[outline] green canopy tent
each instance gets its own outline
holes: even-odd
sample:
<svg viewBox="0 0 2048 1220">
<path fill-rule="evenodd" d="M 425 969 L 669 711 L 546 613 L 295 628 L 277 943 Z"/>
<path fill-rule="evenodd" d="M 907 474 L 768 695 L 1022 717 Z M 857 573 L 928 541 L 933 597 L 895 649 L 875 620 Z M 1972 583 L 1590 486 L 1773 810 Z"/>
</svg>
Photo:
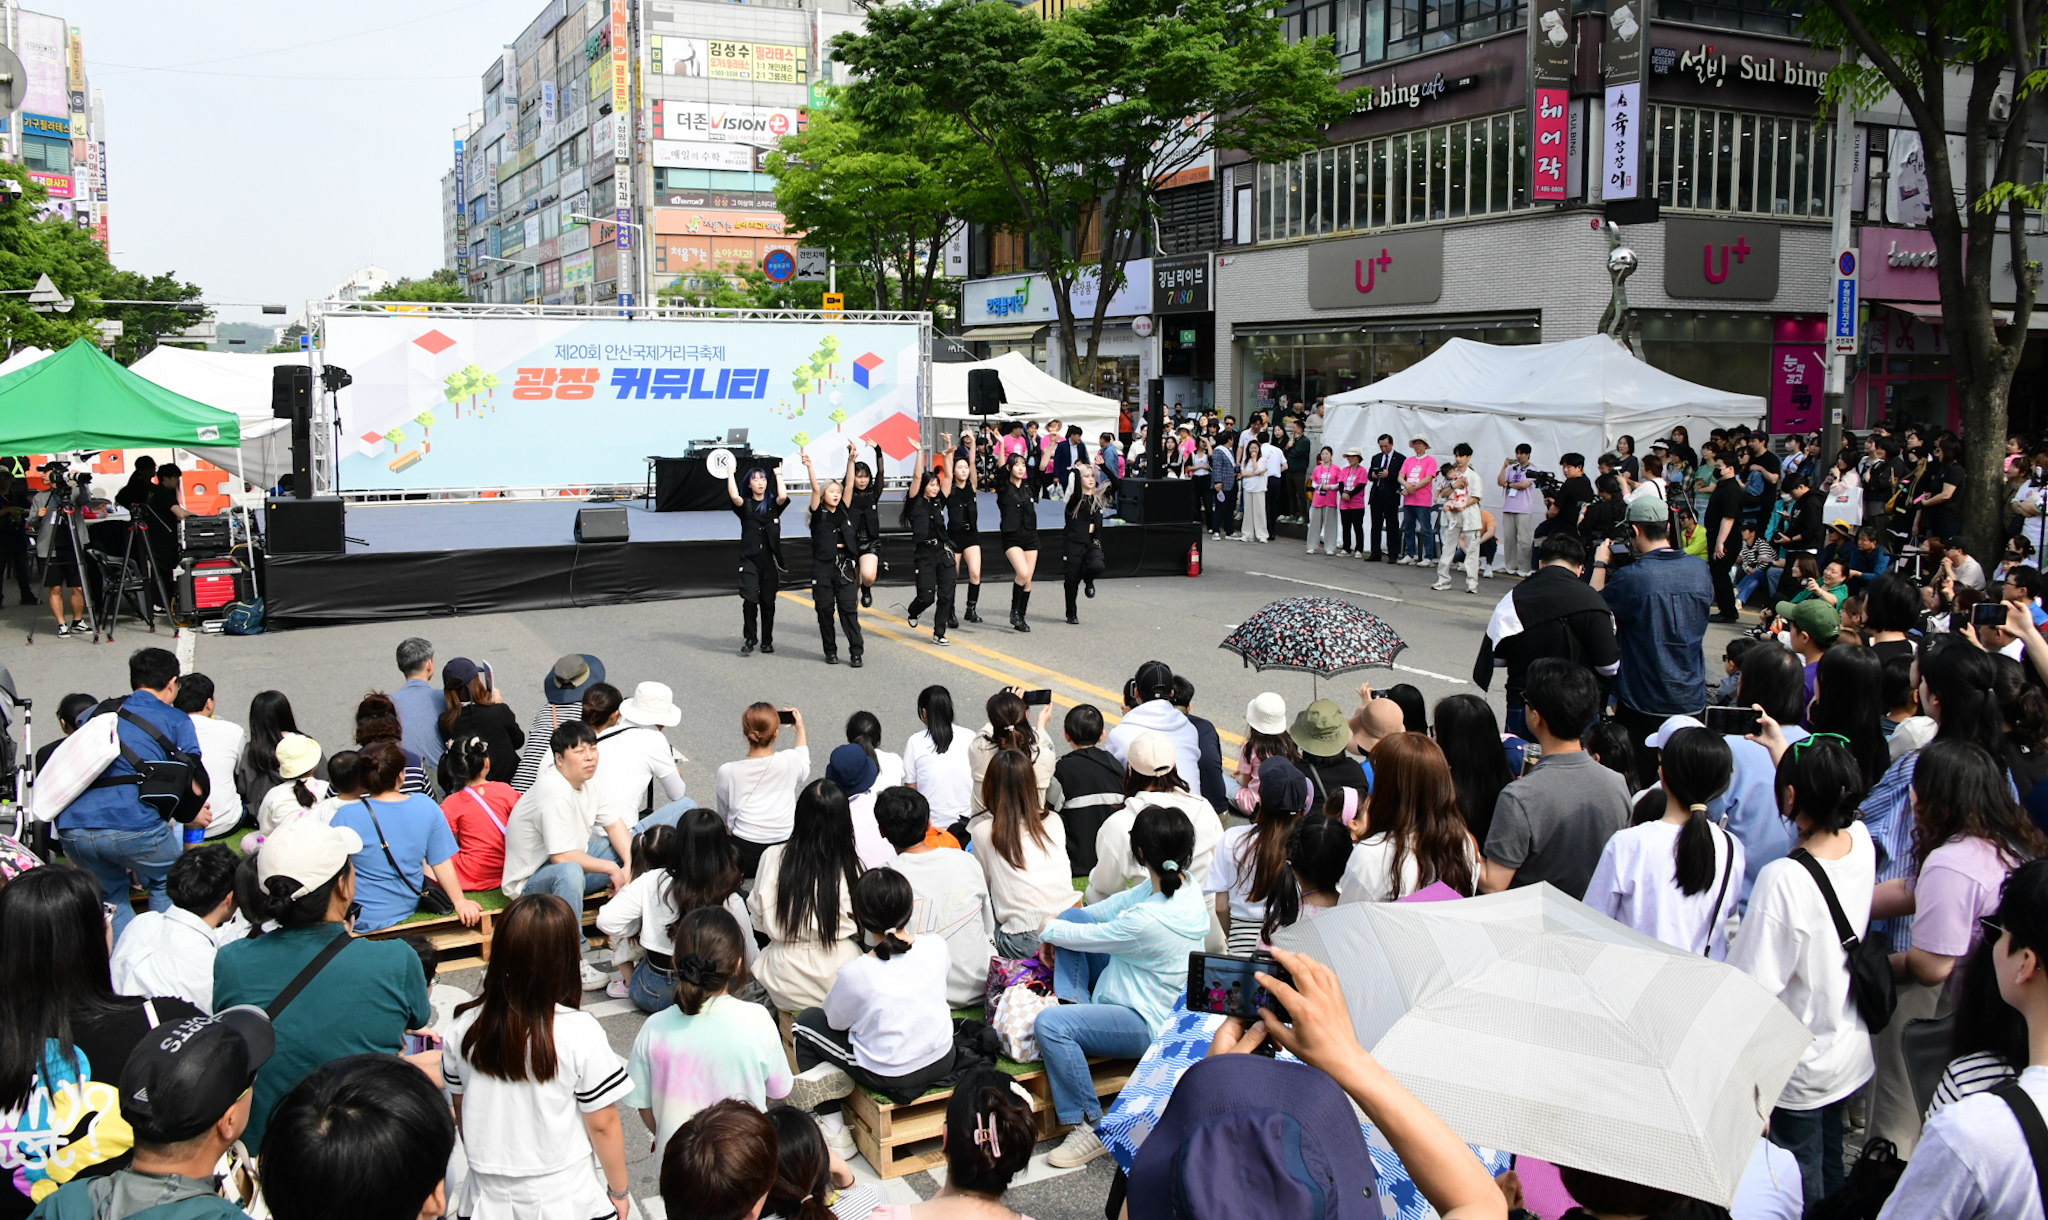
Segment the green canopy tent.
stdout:
<svg viewBox="0 0 2048 1220">
<path fill-rule="evenodd" d="M 72 451 L 146 447 L 239 447 L 241 439 L 239 417 L 167 390 L 121 366 L 83 337 L 61 351 L 0 378 L 0 454 L 58 454 Z"/>
</svg>

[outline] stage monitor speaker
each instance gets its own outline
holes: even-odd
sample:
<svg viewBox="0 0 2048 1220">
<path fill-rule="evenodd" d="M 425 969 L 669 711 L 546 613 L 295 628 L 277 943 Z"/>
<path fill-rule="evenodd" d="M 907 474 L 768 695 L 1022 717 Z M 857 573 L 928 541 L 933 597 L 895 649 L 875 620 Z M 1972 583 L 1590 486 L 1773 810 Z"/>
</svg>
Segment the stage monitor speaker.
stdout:
<svg viewBox="0 0 2048 1220">
<path fill-rule="evenodd" d="M 971 415 L 991 415 L 999 413 L 1002 406 L 1008 401 L 997 370 L 976 368 L 968 370 L 968 410 Z"/>
<path fill-rule="evenodd" d="M 272 405 L 274 418 L 291 420 L 310 415 L 313 376 L 310 367 L 297 364 L 282 364 L 273 367 Z"/>
<path fill-rule="evenodd" d="M 1195 485 L 1191 479 L 1176 479 L 1125 478 L 1118 483 L 1118 514 L 1124 522 L 1135 524 L 1184 524 L 1197 519 Z"/>
<path fill-rule="evenodd" d="M 275 555 L 302 554 L 339 554 L 345 552 L 345 503 L 337 497 L 282 498 L 272 497 L 266 500 L 265 524 L 268 553 Z"/>
<path fill-rule="evenodd" d="M 626 508 L 620 507 L 594 507 L 578 509 L 575 525 L 575 537 L 578 543 L 624 542 L 629 540 L 629 527 Z"/>
</svg>

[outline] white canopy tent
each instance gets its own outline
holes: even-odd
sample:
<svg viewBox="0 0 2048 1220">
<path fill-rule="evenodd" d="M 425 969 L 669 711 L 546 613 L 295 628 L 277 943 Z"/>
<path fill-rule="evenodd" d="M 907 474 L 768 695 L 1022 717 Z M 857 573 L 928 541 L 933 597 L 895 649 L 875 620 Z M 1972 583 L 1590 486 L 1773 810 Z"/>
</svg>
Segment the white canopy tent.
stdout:
<svg viewBox="0 0 2048 1220">
<path fill-rule="evenodd" d="M 0 363 L 0 377 L 35 363 L 52 354 L 47 350 L 31 344 L 20 349 Z"/>
<path fill-rule="evenodd" d="M 242 440 L 238 464 L 235 450 L 199 448 L 191 451 L 225 469 L 237 469 L 260 489 L 273 486 L 290 470 L 290 421 L 273 418 L 271 403 L 272 369 L 281 364 L 304 364 L 304 353 L 260 354 L 223 353 L 159 345 L 130 366 L 133 372 L 165 388 L 212 407 L 234 413 L 240 419 Z"/>
<path fill-rule="evenodd" d="M 1562 452 L 1583 453 L 1590 475 L 1600 454 L 1611 451 L 1617 437 L 1633 435 L 1638 456 L 1648 453 L 1651 442 L 1683 424 L 1697 443 L 1711 428 L 1758 424 L 1767 411 L 1764 398 L 1702 387 L 1650 366 L 1604 334 L 1560 343 L 1503 347 L 1454 337 L 1426 359 L 1383 380 L 1328 398 L 1324 442 L 1339 454 L 1352 445 L 1368 456 L 1377 451 L 1377 436 L 1391 433 L 1401 456 L 1410 455 L 1409 440 L 1419 435 L 1430 442 L 1432 456 L 1448 466 L 1453 445 L 1461 441 L 1473 447 L 1472 467 L 1484 476 L 1484 503 L 1497 509 L 1504 493 L 1494 479 L 1519 443 L 1532 445 L 1534 466 L 1555 472 Z"/>
<path fill-rule="evenodd" d="M 1120 403 L 1069 386 L 1041 370 L 1022 354 L 1012 351 L 982 362 L 941 362 L 932 364 L 931 414 L 936 420 L 968 421 L 968 370 L 986 368 L 998 371 L 1007 399 L 1003 411 L 993 418 L 1006 421 L 1047 423 L 1056 419 L 1064 425 L 1080 425 L 1087 443 L 1092 447 L 1102 432 L 1117 433 Z"/>
</svg>

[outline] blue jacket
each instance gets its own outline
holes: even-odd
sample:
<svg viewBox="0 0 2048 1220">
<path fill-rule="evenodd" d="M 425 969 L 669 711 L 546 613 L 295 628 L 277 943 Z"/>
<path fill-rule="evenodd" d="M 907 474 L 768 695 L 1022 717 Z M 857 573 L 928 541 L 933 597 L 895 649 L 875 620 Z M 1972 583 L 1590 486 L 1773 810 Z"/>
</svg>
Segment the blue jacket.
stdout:
<svg viewBox="0 0 2048 1220">
<path fill-rule="evenodd" d="M 1621 706 L 1650 715 L 1698 714 L 1705 705 L 1706 687 L 1702 643 L 1714 596 L 1708 564 L 1675 548 L 1667 547 L 1648 552 L 1609 576 L 1602 594 L 1616 620 L 1615 636 L 1620 650 L 1619 669 L 1610 688 Z"/>
<path fill-rule="evenodd" d="M 1186 988 L 1188 953 L 1201 950 L 1209 930 L 1209 913 L 1197 885 L 1183 882 L 1171 898 L 1155 895 L 1150 879 L 1083 909 L 1095 922 L 1050 921 L 1041 933 L 1042 942 L 1085 952 L 1109 954 L 1112 958 L 1096 980 L 1092 1002 L 1128 1007 L 1144 1018 L 1155 1038 L 1170 1016 L 1175 1002 Z"/>
<path fill-rule="evenodd" d="M 164 820 L 141 803 L 138 788 L 132 784 L 87 789 L 56 819 L 59 832 L 95 829 L 127 831 L 151 831 L 163 826 Z M 124 702 L 122 708 L 154 725 L 178 750 L 200 756 L 201 747 L 188 715 L 146 691 L 134 691 Z M 118 739 L 144 761 L 160 761 L 169 755 L 144 729 L 123 721 L 117 725 Z M 102 776 L 136 775 L 124 757 L 117 757 Z"/>
</svg>

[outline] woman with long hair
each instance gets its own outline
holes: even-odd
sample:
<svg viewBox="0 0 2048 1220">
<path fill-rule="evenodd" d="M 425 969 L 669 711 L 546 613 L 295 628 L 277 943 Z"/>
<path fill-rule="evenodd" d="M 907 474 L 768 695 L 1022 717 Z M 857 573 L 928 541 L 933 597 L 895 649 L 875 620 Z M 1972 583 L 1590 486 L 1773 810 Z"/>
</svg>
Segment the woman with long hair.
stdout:
<svg viewBox="0 0 2048 1220">
<path fill-rule="evenodd" d="M 1029 468 L 1023 453 L 1013 453 L 1006 461 L 995 494 L 1000 517 L 1000 529 L 1005 556 L 1013 572 L 1012 605 L 1009 620 L 1012 628 L 1023 633 L 1030 630 L 1027 619 L 1029 598 L 1039 550 L 1035 498 L 1028 484 Z"/>
<path fill-rule="evenodd" d="M 906 612 L 907 623 L 914 631 L 923 612 L 933 610 L 933 642 L 943 647 L 949 644 L 945 634 L 953 619 L 957 565 L 948 536 L 945 515 L 949 479 L 944 470 L 924 468 L 921 444 L 912 454 L 913 469 L 920 470 L 915 490 L 905 497 L 899 521 L 912 535 L 916 593 Z"/>
<path fill-rule="evenodd" d="M 716 807 L 733 838 L 743 876 L 753 879 L 766 849 L 789 838 L 798 790 L 809 778 L 811 765 L 802 713 L 794 707 L 779 709 L 771 703 L 755 702 L 742 711 L 741 730 L 748 747 L 743 759 L 721 764 L 715 775 Z M 775 748 L 785 716 L 793 731 L 793 748 L 778 752 Z"/>
<path fill-rule="evenodd" d="M 946 466 L 951 478 L 944 486 L 947 538 L 967 581 L 963 618 L 968 622 L 981 623 L 977 608 L 982 581 L 982 551 L 980 540 L 976 470 L 976 437 L 970 430 L 961 435 L 966 454 L 949 456 Z M 957 628 L 960 620 L 954 617 L 949 603 L 946 609 L 949 629 Z M 942 444 L 951 449 L 951 434 L 941 434 Z"/>
<path fill-rule="evenodd" d="M 809 452 L 803 452 L 802 458 L 811 486 L 809 516 L 812 550 L 812 596 L 826 663 L 838 665 L 838 647 L 833 624 L 834 610 L 846 633 L 852 667 L 863 665 L 864 640 L 858 617 L 856 589 L 859 584 L 858 562 L 862 555 L 859 533 L 859 519 L 847 503 L 842 482 L 819 478 Z"/>
<path fill-rule="evenodd" d="M 454 657 L 439 671 L 444 687 L 444 708 L 437 720 L 439 739 L 445 743 L 477 736 L 483 740 L 489 749 L 489 780 L 509 784 L 518 767 L 526 736 L 513 710 L 508 707 L 495 687 L 490 672 L 466 657 Z M 458 785 L 445 776 L 441 781 L 442 791 L 455 792 Z"/>
<path fill-rule="evenodd" d="M 793 1078 L 774 1018 L 762 1005 L 739 998 L 751 982 L 747 961 L 756 950 L 753 935 L 727 906 L 702 905 L 683 914 L 671 930 L 674 968 L 670 1002 L 647 1019 L 637 1033 L 627 1061 L 633 1088 L 625 1103 L 638 1109 L 647 1129 L 656 1134 L 656 1159 L 661 1160 L 671 1136 L 701 1110 L 726 1098 L 738 1098 L 760 1108 L 789 1094 Z"/>
<path fill-rule="evenodd" d="M 1311 799 L 1309 781 L 1294 763 L 1281 757 L 1271 757 L 1261 764 L 1259 772 L 1259 806 L 1254 824 L 1224 830 L 1202 890 L 1213 897 L 1214 910 L 1228 937 L 1229 952 L 1246 956 L 1257 947 L 1268 895 L 1284 881 L 1287 839 Z"/>
<path fill-rule="evenodd" d="M 1064 585 L 1067 623 L 1079 625 L 1077 592 L 1083 585 L 1089 598 L 1095 597 L 1095 573 L 1090 572 L 1090 564 L 1100 556 L 1097 536 L 1101 521 L 1101 511 L 1095 495 L 1096 484 L 1092 466 L 1079 465 L 1074 468 L 1074 486 L 1065 508 L 1064 557 Z"/>
<path fill-rule="evenodd" d="M 780 518 L 790 502 L 778 460 L 771 483 L 770 472 L 756 465 L 745 472 L 745 492 L 731 471 L 725 477 L 727 496 L 740 525 L 740 555 L 739 586 L 743 617 L 743 642 L 740 655 L 745 657 L 755 650 L 757 639 L 762 653 L 773 654 L 774 604 L 780 582 L 782 544 Z"/>
<path fill-rule="evenodd" d="M 637 937 L 642 957 L 631 967 L 625 992 L 644 1013 L 659 1012 L 675 1002 L 675 939 L 677 923 L 690 912 L 701 907 L 722 907 L 743 923 L 748 919 L 737 855 L 722 819 L 708 809 L 687 810 L 674 826 L 656 825 L 639 834 L 637 855 L 643 855 L 648 866 L 598 911 L 597 928 L 610 937 Z M 759 950 L 751 937 L 746 938 L 744 962 L 751 966 Z"/>
<path fill-rule="evenodd" d="M 1847 1179 L 1842 1150 L 1843 1113 L 1848 1097 L 1872 1077 L 1874 1068 L 1870 1034 L 1852 996 L 1847 960 L 1815 872 L 1826 878 L 1856 936 L 1867 933 L 1877 858 L 1857 810 L 1865 788 L 1856 759 L 1830 738 L 1807 738 L 1787 745 L 1769 723 L 1761 736 L 1779 758 L 1776 780 L 1783 816 L 1794 825 L 1797 842 L 1795 857 L 1770 861 L 1759 873 L 1728 960 L 1786 1005 L 1814 1035 L 1770 1114 L 1770 1139 L 1799 1160 L 1806 1204 L 1838 1191 Z"/>
<path fill-rule="evenodd" d="M 1959 968 L 1960 983 L 1953 991 L 1955 1006 L 1951 1039 L 1947 1051 L 1949 1059 L 1924 1115 L 1929 1119 L 1947 1105 L 2015 1078 L 2030 1062 L 2029 1034 L 2024 1017 L 2000 996 L 1994 955 L 1996 940 L 1983 936 Z M 2030 866 L 2038 870 L 2048 866 L 2037 863 Z"/>
<path fill-rule="evenodd" d="M 924 796 L 930 808 L 931 825 L 942 830 L 966 821 L 972 811 L 974 782 L 968 740 L 955 729 L 953 700 L 947 687 L 932 684 L 921 691 L 917 701 L 919 718 L 924 727 L 909 738 L 902 754 L 904 782 Z"/>
<path fill-rule="evenodd" d="M 559 895 L 522 895 L 497 917 L 481 995 L 457 1007 L 442 1052 L 442 1080 L 452 1094 L 470 1170 L 456 1214 L 467 1217 L 627 1217 L 631 1206 L 619 1103 L 631 1093 L 632 1081 L 596 1018 L 578 1010 L 583 992 L 578 970 L 583 939 L 579 916 Z M 591 1171 L 592 1154 L 603 1169 L 603 1183 Z"/>
<path fill-rule="evenodd" d="M 856 520 L 856 530 L 860 545 L 859 570 L 861 607 L 872 606 L 871 589 L 878 573 L 880 525 L 879 504 L 883 490 L 883 482 L 878 473 L 881 468 L 882 452 L 877 444 L 874 467 L 859 459 L 859 441 L 850 438 L 848 444 L 850 473 L 845 492 L 849 508 Z"/>
<path fill-rule="evenodd" d="M 1458 806 L 1469 831 L 1479 843 L 1485 843 L 1499 793 L 1515 778 L 1491 705 L 1475 694 L 1452 695 L 1438 702 L 1434 710 L 1434 738 L 1448 765 L 1455 786 Z"/>
<path fill-rule="evenodd" d="M 490 891 L 502 884 L 506 829 L 519 795 L 509 784 L 488 778 L 493 762 L 487 741 L 480 736 L 473 735 L 452 740 L 443 756 L 442 767 L 449 780 L 449 792 L 440 809 L 456 841 L 457 851 L 450 861 L 459 882 L 467 891 Z"/>
<path fill-rule="evenodd" d="M 1023 700 L 1024 688 L 1011 686 L 992 695 L 984 705 L 989 724 L 967 744 L 972 787 L 970 817 L 980 815 L 985 809 L 984 791 L 986 774 L 995 755 L 1006 749 L 1015 750 L 1026 756 L 1033 774 L 1036 800 L 1041 807 L 1045 804 L 1047 792 L 1057 763 L 1047 729 L 1052 709 L 1050 703 L 1040 706 L 1035 721 Z"/>
<path fill-rule="evenodd" d="M 877 774 L 872 783 L 873 790 L 878 791 L 903 784 L 906 772 L 903 757 L 880 748 L 883 732 L 878 717 L 869 710 L 857 710 L 846 720 L 845 733 L 847 743 L 857 745 L 876 764 Z"/>
<path fill-rule="evenodd" d="M 110 918 L 94 875 L 81 868 L 38 867 L 22 872 L 0 890 L 0 1078 L 0 1124 L 15 1167 L 0 1184 L 0 1211 L 26 1217 L 41 1197 L 71 1177 L 104 1175 L 125 1165 L 133 1137 L 120 1112 L 122 1070 L 135 1046 L 151 1037 L 152 1028 L 206 1015 L 184 999 L 116 996 L 109 966 Z"/>
<path fill-rule="evenodd" d="M 400 791 L 404 762 L 403 750 L 391 741 L 377 740 L 362 749 L 364 795 L 335 809 L 331 824 L 352 830 L 366 846 L 357 856 L 357 900 L 362 904 L 357 924 L 366 931 L 393 926 L 412 916 L 429 897 L 429 887 L 436 884 L 464 925 L 474 927 L 481 921 L 482 908 L 467 897 L 452 862 L 458 845 L 439 807 L 427 796 Z"/>
<path fill-rule="evenodd" d="M 983 1068 L 967 1075 L 954 1089 L 940 1133 L 947 1171 L 943 1188 L 928 1201 L 878 1212 L 889 1220 L 959 1220 L 963 1217 L 982 1217 L 986 1220 L 1023 1220 L 1017 1213 L 1003 1206 L 1001 1201 L 1012 1180 L 1028 1167 L 1037 1135 L 1030 1096 L 1002 1072 Z M 850 1216 L 861 1214 L 851 1210 L 839 1214 Z"/>
<path fill-rule="evenodd" d="M 1214 512 L 1214 499 L 1211 460 L 1214 449 L 1214 443 L 1208 435 L 1195 437 L 1194 447 L 1188 458 L 1186 470 L 1194 488 L 1194 493 L 1204 530 L 1213 530 Z"/>
<path fill-rule="evenodd" d="M 876 1207 L 886 1207 L 882 1195 L 873 1187 L 857 1185 L 850 1169 L 826 1140 L 817 1120 L 808 1112 L 792 1105 L 773 1108 L 766 1115 L 776 1132 L 777 1174 L 759 1214 L 766 1220 L 836 1220 L 840 1215 L 866 1218 Z"/>
<path fill-rule="evenodd" d="M 276 752 L 278 744 L 286 733 L 300 733 L 287 695 L 275 690 L 264 690 L 251 699 L 247 724 L 248 738 L 235 770 L 236 787 L 245 809 L 259 806 L 267 794 L 282 781 Z"/>
<path fill-rule="evenodd" d="M 787 841 L 764 850 L 748 906 L 753 927 L 771 939 L 756 961 L 756 975 L 779 1011 L 795 1012 L 822 1004 L 840 967 L 860 954 L 850 895 L 862 870 L 856 847 L 853 820 L 846 792 L 828 778 L 811 781 L 796 799 L 792 829 Z"/>
<path fill-rule="evenodd" d="M 1270 542 L 1266 504 L 1270 479 L 1263 444 L 1254 438 L 1246 443 L 1238 481 L 1241 492 L 1243 520 L 1241 532 L 1233 536 L 1235 541 Z"/>
<path fill-rule="evenodd" d="M 968 822 L 972 853 L 984 870 L 998 927 L 994 940 L 999 955 L 1006 957 L 1026 957 L 1037 951 L 1040 929 L 1059 912 L 1075 904 L 1071 868 L 1066 849 L 1064 821 L 1045 814 L 1034 764 L 1022 749 L 1006 746 L 996 753 L 987 766 L 980 789 L 982 810 Z"/>
<path fill-rule="evenodd" d="M 1883 663 L 1873 648 L 1857 643 L 1839 643 L 1824 653 L 1817 664 L 1814 697 L 1806 712 L 1807 727 L 1814 734 L 1831 733 L 1843 738 L 1864 772 L 1865 784 L 1876 784 L 1890 764 L 1888 740 L 1880 723 L 1887 709 L 1882 697 Z"/>
<path fill-rule="evenodd" d="M 1265 918 L 1261 928 L 1261 942 L 1270 943 L 1276 932 L 1305 918 L 1312 920 L 1341 903 L 1344 874 L 1356 851 L 1350 830 L 1341 817 L 1346 800 L 1355 802 L 1360 794 L 1353 788 L 1333 794 L 1331 801 L 1336 813 L 1310 811 L 1297 821 L 1287 843 L 1287 877 L 1267 898 Z"/>
<path fill-rule="evenodd" d="M 1670 735 L 1661 748 L 1658 771 L 1663 800 L 1607 841 L 1583 899 L 1589 907 L 1679 950 L 1725 960 L 1728 951 L 1727 924 L 1738 908 L 1742 890 L 1733 880 L 1744 872 L 1741 842 L 1728 832 L 1712 825 L 1707 804 L 1727 790 L 1733 768 L 1730 747 L 1720 736 L 1703 728 L 1686 728 Z"/>
<path fill-rule="evenodd" d="M 1373 786 L 1364 816 L 1354 819 L 1350 828 L 1358 843 L 1345 872 L 1341 890 L 1344 902 L 1394 901 L 1440 881 L 1461 895 L 1475 894 L 1479 875 L 1479 848 L 1458 806 L 1458 791 L 1445 756 L 1437 742 L 1416 733 L 1398 733 L 1383 739 L 1372 752 Z"/>
<path fill-rule="evenodd" d="M 408 794 L 428 794 L 431 790 L 420 755 L 402 746 L 402 726 L 393 701 L 385 693 L 373 691 L 363 697 L 355 710 L 354 727 L 355 743 L 361 750 L 379 742 L 388 743 L 398 750 L 402 758 L 402 770 L 396 790 Z"/>
<path fill-rule="evenodd" d="M 2005 749 L 2002 756 L 2024 809 L 2036 826 L 2048 826 L 2048 694 L 2038 682 L 2030 680 L 2029 670 L 2017 660 L 2000 654 L 1993 660 L 1997 669 L 1996 692 L 2007 727 Z M 2026 608 L 2007 603 L 2014 618 L 2026 615 Z"/>
</svg>

